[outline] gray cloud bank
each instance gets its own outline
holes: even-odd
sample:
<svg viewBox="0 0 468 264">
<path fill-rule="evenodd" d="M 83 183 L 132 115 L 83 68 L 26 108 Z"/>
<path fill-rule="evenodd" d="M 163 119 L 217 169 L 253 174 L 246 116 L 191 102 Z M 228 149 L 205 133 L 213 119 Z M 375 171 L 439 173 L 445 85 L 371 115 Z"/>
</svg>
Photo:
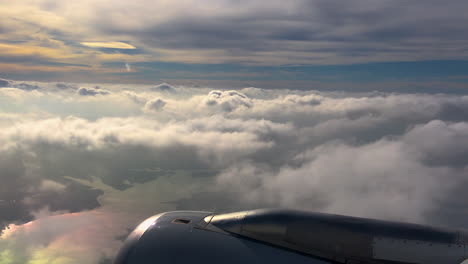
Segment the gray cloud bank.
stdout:
<svg viewBox="0 0 468 264">
<path fill-rule="evenodd" d="M 25 263 L 33 259 L 55 260 L 59 263 L 98 263 L 110 258 L 120 244 L 118 238 L 141 219 L 162 210 L 186 209 L 223 211 L 268 206 L 278 206 L 459 227 L 466 227 L 468 216 L 464 202 L 468 183 L 468 97 L 441 94 L 349 93 L 283 90 L 267 90 L 251 87 L 234 91 L 208 88 L 191 88 L 182 86 L 102 85 L 97 90 L 94 84 L 25 83 L 29 85 L 37 85 L 39 89 L 0 88 L 0 179 L 4 184 L 0 184 L 0 227 L 10 226 L 0 238 L 0 253 L 12 259 L 11 263 Z M 74 244 L 69 236 L 82 229 L 83 239 Z M 56 231 L 44 232 L 44 226 L 61 223 Z M 112 226 L 105 224 L 108 219 L 117 219 Z M 88 254 L 78 254 L 84 249 Z"/>
<path fill-rule="evenodd" d="M 466 10 L 467 4 L 463 1 L 452 1 L 448 3 L 440 1 L 411 2 L 403 1 L 373 1 L 361 0 L 350 3 L 340 1 L 318 0 L 308 1 L 270 1 L 267 8 L 262 1 L 209 1 L 204 5 L 200 6 L 191 1 L 183 2 L 189 9 L 176 4 L 164 6 L 169 14 L 153 21 L 144 16 L 160 9 L 158 5 L 145 4 L 144 9 L 131 8 L 129 14 L 138 12 L 140 19 L 132 24 L 124 27 L 119 20 L 111 20 L 100 17 L 93 19 L 103 34 L 125 34 L 134 38 L 145 46 L 173 50 L 198 50 L 205 53 L 210 61 L 223 60 L 253 63 L 318 63 L 322 64 L 397 60 L 458 59 L 467 55 L 462 43 L 466 43 L 466 28 L 462 26 L 468 22 L 462 10 Z M 110 14 L 119 14 L 119 6 L 114 6 L 105 10 Z M 216 6 L 216 11 L 210 8 L 211 4 Z"/>
<path fill-rule="evenodd" d="M 7 40 L 16 39 L 34 42 L 43 47 L 60 47 L 70 43 L 77 43 L 86 39 L 121 40 L 135 46 L 154 60 L 175 62 L 263 64 L 342 64 L 381 61 L 406 61 L 458 59 L 466 59 L 467 28 L 466 1 L 454 0 L 449 2 L 437 0 L 417 1 L 380 1 L 358 0 L 351 2 L 327 0 L 315 0 L 269 1 L 267 6 L 264 1 L 206 0 L 202 2 L 190 0 L 172 3 L 144 0 L 138 0 L 131 4 L 123 0 L 84 0 L 78 4 L 67 1 L 40 0 L 7 3 L 3 28 Z M 5 61 L 14 61 L 23 59 L 6 54 Z M 33 34 L 40 27 L 42 35 Z M 54 23 L 49 22 L 51 18 L 55 18 Z M 86 59 L 78 62 L 87 63 Z M 14 19 L 20 16 L 23 20 Z"/>
</svg>

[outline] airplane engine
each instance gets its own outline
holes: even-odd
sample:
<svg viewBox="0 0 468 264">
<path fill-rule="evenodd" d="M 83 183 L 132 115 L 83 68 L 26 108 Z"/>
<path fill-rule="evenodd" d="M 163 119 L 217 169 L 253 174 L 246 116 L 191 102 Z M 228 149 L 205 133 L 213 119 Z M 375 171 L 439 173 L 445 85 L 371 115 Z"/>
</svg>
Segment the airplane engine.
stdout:
<svg viewBox="0 0 468 264">
<path fill-rule="evenodd" d="M 115 264 L 135 264 L 158 263 L 171 264 L 215 262 L 219 263 L 298 263 L 323 264 L 327 263 L 424 264 L 460 264 L 467 258 L 466 247 L 468 239 L 466 232 L 412 224 L 336 215 L 288 210 L 266 209 L 223 214 L 215 214 L 207 212 L 182 211 L 163 213 L 147 219 L 130 234 L 115 260 Z"/>
</svg>

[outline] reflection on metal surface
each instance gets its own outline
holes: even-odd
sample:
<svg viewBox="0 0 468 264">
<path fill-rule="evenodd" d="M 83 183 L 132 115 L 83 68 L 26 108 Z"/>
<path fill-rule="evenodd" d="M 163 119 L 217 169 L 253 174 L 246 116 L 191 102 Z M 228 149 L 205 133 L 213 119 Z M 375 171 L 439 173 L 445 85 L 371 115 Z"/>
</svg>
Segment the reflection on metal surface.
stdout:
<svg viewBox="0 0 468 264">
<path fill-rule="evenodd" d="M 140 236 L 150 227 L 156 223 L 156 221 L 160 216 L 161 215 L 158 215 L 151 217 L 142 222 L 140 225 L 139 224 L 135 230 L 134 230 L 132 234 L 137 235 L 135 236 Z"/>
<path fill-rule="evenodd" d="M 213 216 L 212 221 L 223 222 L 221 221 L 227 220 L 229 221 L 238 219 L 242 219 L 244 218 L 246 214 L 250 213 L 252 211 L 245 211 L 241 212 L 237 212 L 224 214 L 216 215 Z"/>
<path fill-rule="evenodd" d="M 239 212 L 224 214 L 218 215 L 214 215 L 211 220 L 211 223 L 215 223 L 219 224 L 215 226 L 221 227 L 222 225 L 222 229 L 233 233 L 240 233 L 241 231 L 241 225 L 238 224 L 244 219 L 245 215 L 249 213 L 249 211 L 245 211 L 243 212 Z"/>
<path fill-rule="evenodd" d="M 214 216 L 215 215 L 210 215 L 206 217 L 202 220 L 207 224 L 210 223 L 212 219 Z"/>
<path fill-rule="evenodd" d="M 159 214 L 154 216 L 147 219 L 137 226 L 135 229 L 128 237 L 125 241 L 124 244 L 117 255 L 115 259 L 114 264 L 123 264 L 127 263 L 127 260 L 132 252 L 134 248 L 137 244 L 140 238 L 146 231 L 149 228 L 154 225 L 159 217 L 163 215 L 164 214 Z"/>
</svg>

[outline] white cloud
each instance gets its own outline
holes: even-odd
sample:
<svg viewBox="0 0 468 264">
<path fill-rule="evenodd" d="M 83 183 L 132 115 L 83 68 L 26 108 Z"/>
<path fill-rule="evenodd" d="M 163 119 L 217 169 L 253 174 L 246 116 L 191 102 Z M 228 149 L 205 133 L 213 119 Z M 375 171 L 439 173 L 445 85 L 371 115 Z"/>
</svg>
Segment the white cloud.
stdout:
<svg viewBox="0 0 468 264">
<path fill-rule="evenodd" d="M 408 146 L 399 141 L 382 140 L 371 144 L 360 146 L 352 146 L 341 143 L 333 143 L 314 148 L 298 155 L 295 160 L 301 165 L 297 166 L 286 165 L 277 170 L 263 170 L 252 165 L 243 163 L 237 164 L 220 174 L 219 183 L 230 188 L 241 190 L 242 195 L 238 198 L 254 201 L 263 200 L 267 203 L 287 207 L 301 208 L 385 219 L 402 220 L 417 222 L 427 222 L 427 214 L 434 210 L 436 202 L 458 184 L 467 176 L 466 172 L 445 166 L 432 167 L 417 158 L 408 150 Z"/>
<path fill-rule="evenodd" d="M 127 43 L 121 42 L 81 42 L 82 45 L 94 48 L 102 48 L 121 49 L 135 49 L 137 48 Z"/>
<path fill-rule="evenodd" d="M 78 92 L 79 95 L 86 96 L 104 95 L 106 95 L 110 93 L 109 91 L 96 88 L 82 87 L 80 87 L 77 92 Z"/>
<path fill-rule="evenodd" d="M 38 189 L 41 191 L 46 192 L 50 191 L 57 192 L 63 192 L 66 188 L 66 186 L 57 182 L 50 180 L 43 180 L 39 186 Z"/>
<path fill-rule="evenodd" d="M 162 109 L 166 104 L 167 103 L 163 100 L 159 98 L 154 98 L 146 103 L 144 109 L 147 111 L 158 111 L 162 110 Z"/>
<path fill-rule="evenodd" d="M 172 86 L 166 83 L 162 83 L 157 85 L 153 87 L 151 87 L 152 92 L 153 91 L 160 92 L 164 92 L 175 93 L 176 91 L 176 89 Z"/>
<path fill-rule="evenodd" d="M 205 100 L 205 105 L 208 107 L 214 107 L 218 108 L 222 111 L 227 112 L 231 112 L 235 110 L 240 107 L 247 108 L 251 108 L 252 104 L 251 100 L 245 95 L 237 91 L 233 90 L 227 91 L 214 90 L 210 91 Z"/>
<path fill-rule="evenodd" d="M 282 206 L 364 216 L 461 226 L 465 226 L 468 215 L 458 209 L 458 201 L 464 199 L 468 176 L 468 164 L 465 158 L 468 153 L 468 97 L 447 95 L 326 93 L 322 92 L 247 88 L 236 91 L 170 86 L 117 85 L 99 84 L 99 88 L 85 88 L 92 93 L 106 91 L 105 95 L 81 96 L 76 87 L 94 87 L 98 84 L 62 84 L 71 89 L 62 89 L 54 83 L 31 83 L 40 87 L 34 90 L 11 88 L 0 88 L 0 181 L 9 182 L 8 189 L 0 189 L 0 200 L 4 200 L 0 226 L 11 225 L 0 241 L 0 254 L 7 254 L 18 263 L 42 259 L 67 263 L 77 258 L 84 263 L 95 263 L 111 255 L 120 244 L 115 238 L 145 217 L 163 210 L 184 209 L 207 210 L 218 209 Z M 106 228 L 102 235 L 93 242 L 87 237 L 115 217 L 122 221 Z M 43 233 L 45 227 L 57 222 L 69 222 L 55 232 Z M 80 231 L 82 235 L 78 243 L 70 238 Z"/>
</svg>

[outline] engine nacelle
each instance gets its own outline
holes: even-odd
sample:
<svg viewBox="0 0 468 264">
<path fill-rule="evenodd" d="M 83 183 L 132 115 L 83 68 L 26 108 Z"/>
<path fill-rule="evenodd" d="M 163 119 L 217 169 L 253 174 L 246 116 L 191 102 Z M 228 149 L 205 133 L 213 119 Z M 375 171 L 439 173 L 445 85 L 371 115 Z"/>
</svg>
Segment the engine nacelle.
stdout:
<svg viewBox="0 0 468 264">
<path fill-rule="evenodd" d="M 116 260 L 115 264 L 179 263 L 211 261 L 217 263 L 303 263 L 319 264 L 332 263 L 391 263 L 426 264 L 460 264 L 467 258 L 465 253 L 468 235 L 461 231 L 430 227 L 419 225 L 336 215 L 287 210 L 269 209 L 271 210 L 257 210 L 226 214 L 215 214 L 207 212 L 184 211 L 164 213 L 148 219 L 138 226 L 127 239 Z"/>
</svg>

